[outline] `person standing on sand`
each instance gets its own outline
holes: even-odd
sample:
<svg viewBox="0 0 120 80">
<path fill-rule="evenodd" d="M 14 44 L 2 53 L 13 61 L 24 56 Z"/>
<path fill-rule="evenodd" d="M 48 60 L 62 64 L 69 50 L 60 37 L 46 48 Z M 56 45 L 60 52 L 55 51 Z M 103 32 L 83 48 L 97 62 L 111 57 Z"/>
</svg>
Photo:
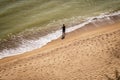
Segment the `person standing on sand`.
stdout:
<svg viewBox="0 0 120 80">
<path fill-rule="evenodd" d="M 63 24 L 62 29 L 62 38 L 60 39 L 64 39 L 65 37 L 65 33 L 66 29 L 65 24 Z"/>
</svg>

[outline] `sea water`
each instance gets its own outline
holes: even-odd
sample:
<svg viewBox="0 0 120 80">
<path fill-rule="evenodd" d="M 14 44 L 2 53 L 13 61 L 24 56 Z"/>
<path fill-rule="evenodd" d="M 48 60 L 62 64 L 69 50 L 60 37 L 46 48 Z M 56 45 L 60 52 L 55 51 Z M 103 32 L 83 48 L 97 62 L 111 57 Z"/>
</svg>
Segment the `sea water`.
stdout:
<svg viewBox="0 0 120 80">
<path fill-rule="evenodd" d="M 114 23 L 114 20 L 111 19 L 110 16 L 118 15 L 119 18 L 120 0 L 38 0 L 12 0 L 0 0 L 0 58 L 4 58 L 5 57 L 19 54 L 39 48 L 45 45 L 52 40 L 56 39 L 61 36 L 61 30 L 62 24 L 66 24 L 67 28 L 67 32 L 70 32 L 83 26 L 91 22 L 95 23 L 94 22 L 96 18 L 102 21 L 103 20 L 102 18 L 106 19 L 108 22 L 109 23 Z"/>
</svg>

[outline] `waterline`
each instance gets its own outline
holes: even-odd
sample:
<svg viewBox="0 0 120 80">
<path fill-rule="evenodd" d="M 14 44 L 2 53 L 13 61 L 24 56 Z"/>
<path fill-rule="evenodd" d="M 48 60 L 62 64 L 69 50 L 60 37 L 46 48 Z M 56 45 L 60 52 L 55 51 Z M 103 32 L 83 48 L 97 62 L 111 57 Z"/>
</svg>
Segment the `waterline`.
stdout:
<svg viewBox="0 0 120 80">
<path fill-rule="evenodd" d="M 51 41 L 56 39 L 60 37 L 61 35 L 61 30 L 58 30 L 54 32 L 42 37 L 40 37 L 36 40 L 28 40 L 24 39 L 22 40 L 20 45 L 18 47 L 9 49 L 4 49 L 4 50 L 0 52 L 0 59 L 4 58 L 5 57 L 13 56 L 14 55 L 23 54 L 25 52 L 31 51 L 35 49 L 40 48 L 44 46 L 49 42 L 51 42 Z M 103 23 L 105 22 L 103 21 L 107 21 L 105 23 L 107 24 L 113 24 L 114 22 L 114 20 L 110 18 L 113 16 L 113 17 L 115 16 L 119 16 L 120 18 L 120 11 L 118 12 L 117 12 L 105 15 L 106 14 L 102 14 L 99 16 L 91 17 L 87 18 L 85 22 L 82 23 L 75 26 L 73 26 L 69 28 L 67 28 L 67 33 L 71 32 L 75 30 L 85 26 L 86 25 L 90 23 L 92 23 L 96 26 L 99 26 L 99 24 L 96 24 L 96 21 L 100 21 L 98 22 Z"/>
</svg>

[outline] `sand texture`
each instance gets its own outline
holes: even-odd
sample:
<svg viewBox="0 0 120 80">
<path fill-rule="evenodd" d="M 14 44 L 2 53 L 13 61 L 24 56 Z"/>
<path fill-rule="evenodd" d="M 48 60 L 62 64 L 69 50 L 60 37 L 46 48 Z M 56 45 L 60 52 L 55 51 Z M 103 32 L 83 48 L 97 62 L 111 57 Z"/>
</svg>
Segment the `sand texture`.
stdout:
<svg viewBox="0 0 120 80">
<path fill-rule="evenodd" d="M 66 37 L 64 40 L 58 39 L 53 41 L 47 45 L 40 49 L 35 50 L 22 55 L 14 56 L 9 58 L 1 59 L 0 62 L 0 80 L 108 80 L 106 76 L 104 75 L 107 75 L 112 78 L 114 78 L 115 77 L 114 72 L 116 70 L 120 71 L 120 23 L 116 23 L 116 24 L 96 29 L 97 30 L 90 30 L 89 32 L 79 33 L 79 29 L 66 35 Z"/>
</svg>

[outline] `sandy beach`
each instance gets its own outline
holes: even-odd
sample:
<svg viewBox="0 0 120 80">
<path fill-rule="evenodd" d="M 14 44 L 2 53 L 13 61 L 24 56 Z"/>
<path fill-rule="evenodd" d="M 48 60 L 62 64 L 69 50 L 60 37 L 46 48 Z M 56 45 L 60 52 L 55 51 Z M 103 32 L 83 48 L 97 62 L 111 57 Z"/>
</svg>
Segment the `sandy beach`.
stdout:
<svg viewBox="0 0 120 80">
<path fill-rule="evenodd" d="M 0 80 L 108 80 L 106 76 L 106 75 L 114 79 L 115 77 L 115 70 L 118 70 L 119 73 L 120 71 L 120 24 L 119 22 L 114 24 L 101 27 L 91 27 L 77 30 L 66 34 L 66 38 L 62 41 L 60 38 L 49 43 L 45 46 L 39 49 L 38 49 L 19 55 L 6 58 L 0 60 Z"/>
</svg>

